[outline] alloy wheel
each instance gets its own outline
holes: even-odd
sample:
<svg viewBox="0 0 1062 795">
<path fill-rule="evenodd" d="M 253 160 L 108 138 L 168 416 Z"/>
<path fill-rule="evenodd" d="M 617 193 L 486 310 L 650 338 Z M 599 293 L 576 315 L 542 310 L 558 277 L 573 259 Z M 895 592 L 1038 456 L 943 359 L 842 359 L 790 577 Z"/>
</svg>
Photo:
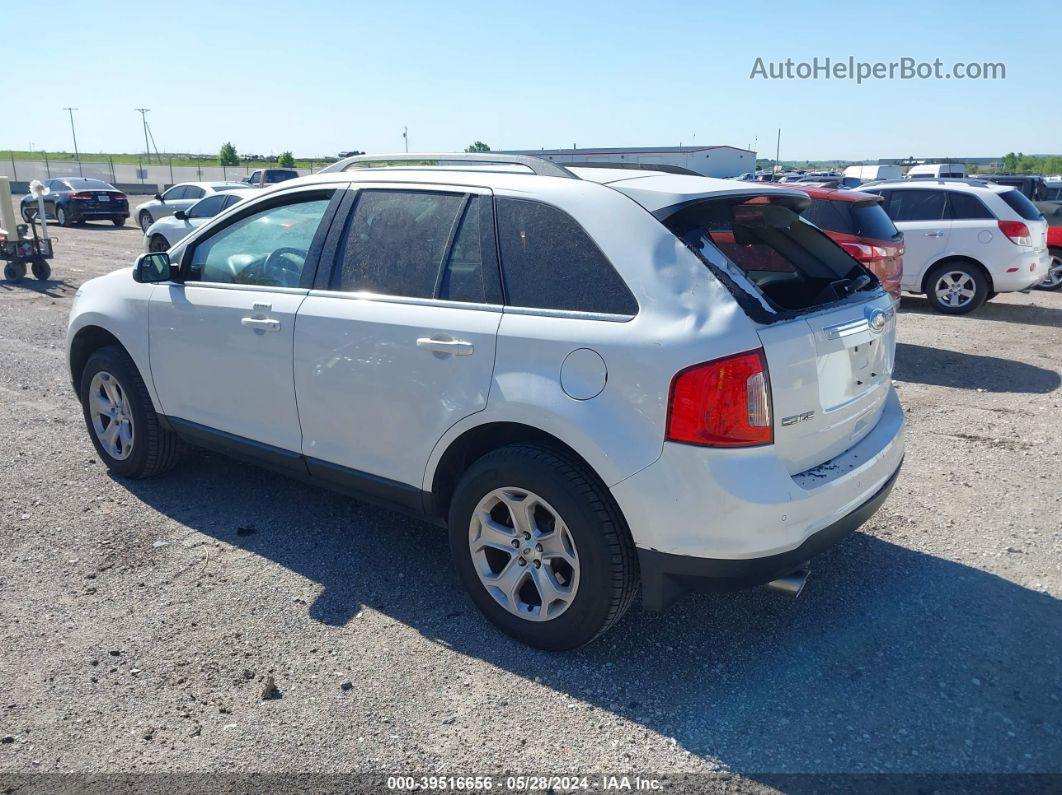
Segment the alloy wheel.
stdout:
<svg viewBox="0 0 1062 795">
<path fill-rule="evenodd" d="M 117 460 L 124 460 L 132 453 L 134 441 L 134 427 L 131 409 L 124 390 L 116 378 L 106 371 L 100 371 L 94 375 L 90 384 L 88 397 L 90 419 L 97 438 L 108 455 Z"/>
<path fill-rule="evenodd" d="M 528 621 L 552 620 L 565 612 L 575 598 L 579 586 L 580 562 L 572 535 L 559 513 L 542 498 L 530 491 L 516 487 L 506 487 L 493 490 L 481 499 L 472 515 L 469 528 L 468 541 L 474 567 L 482 585 L 496 602 L 512 614 Z"/>
<path fill-rule="evenodd" d="M 968 273 L 956 270 L 944 273 L 938 278 L 934 287 L 935 295 L 942 305 L 952 308 L 960 308 L 965 306 L 975 299 L 977 287 L 973 277 Z"/>
<path fill-rule="evenodd" d="M 1044 289 L 1054 290 L 1062 286 L 1062 257 L 1052 255 L 1047 274 L 1039 286 Z"/>
</svg>

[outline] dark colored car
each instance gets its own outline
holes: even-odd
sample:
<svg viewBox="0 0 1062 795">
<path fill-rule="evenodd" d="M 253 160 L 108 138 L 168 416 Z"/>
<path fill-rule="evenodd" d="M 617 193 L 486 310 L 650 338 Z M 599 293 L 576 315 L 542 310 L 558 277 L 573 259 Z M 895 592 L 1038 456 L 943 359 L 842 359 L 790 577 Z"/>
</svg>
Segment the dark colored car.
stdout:
<svg viewBox="0 0 1062 795">
<path fill-rule="evenodd" d="M 817 226 L 849 254 L 877 276 L 882 286 L 892 297 L 895 303 L 899 301 L 903 269 L 904 237 L 883 209 L 881 197 L 863 192 L 825 187 L 815 187 L 800 183 L 789 185 L 807 193 L 811 199 L 811 204 L 802 215 Z"/>
<path fill-rule="evenodd" d="M 279 168 L 268 168 L 256 170 L 239 181 L 253 187 L 263 187 L 296 178 L 300 175 L 293 169 Z"/>
<path fill-rule="evenodd" d="M 69 226 L 91 220 L 110 220 L 117 226 L 123 226 L 130 214 L 127 195 L 106 182 L 97 179 L 69 177 L 46 180 L 44 184 L 49 190 L 43 197 L 46 217 L 62 226 Z M 38 199 L 32 195 L 26 195 L 21 200 L 20 209 L 23 220 L 30 221 L 38 214 Z"/>
<path fill-rule="evenodd" d="M 979 178 L 1001 185 L 1014 187 L 1032 201 L 1037 202 L 1048 200 L 1048 185 L 1042 176 L 1003 175 L 987 175 Z"/>
</svg>

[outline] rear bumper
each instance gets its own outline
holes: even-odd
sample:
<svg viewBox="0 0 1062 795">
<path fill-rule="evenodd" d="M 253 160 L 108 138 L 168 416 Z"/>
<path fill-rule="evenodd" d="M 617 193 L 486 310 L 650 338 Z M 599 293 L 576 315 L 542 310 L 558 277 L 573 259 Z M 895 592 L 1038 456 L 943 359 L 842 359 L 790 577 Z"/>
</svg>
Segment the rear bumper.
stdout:
<svg viewBox="0 0 1062 795">
<path fill-rule="evenodd" d="M 82 208 L 72 204 L 68 209 L 69 214 L 74 218 L 92 219 L 95 218 L 108 218 L 123 217 L 128 218 L 130 214 L 127 206 Z"/>
<path fill-rule="evenodd" d="M 662 610 L 688 591 L 733 591 L 765 584 L 795 570 L 802 564 L 854 532 L 875 513 L 891 492 L 900 471 L 898 466 L 883 486 L 868 500 L 850 513 L 810 536 L 797 548 L 782 553 L 753 559 L 712 559 L 670 554 L 638 547 L 643 607 L 650 610 Z"/>
<path fill-rule="evenodd" d="M 669 590 L 683 591 L 683 580 L 716 580 L 715 588 L 730 589 L 767 582 L 799 564 L 866 520 L 886 497 L 904 456 L 904 413 L 894 389 L 890 390 L 875 426 L 848 450 L 810 470 L 791 475 L 771 446 L 725 450 L 666 443 L 658 461 L 610 488 L 643 558 L 643 592 L 647 604 L 667 604 Z"/>
<path fill-rule="evenodd" d="M 1008 292 L 1024 290 L 1036 285 L 1046 277 L 1050 263 L 1050 254 L 1047 248 L 1030 251 L 1012 259 L 1001 271 L 992 273 L 993 289 L 997 292 Z M 1006 272 L 1011 269 L 1017 269 L 1012 272 Z"/>
</svg>

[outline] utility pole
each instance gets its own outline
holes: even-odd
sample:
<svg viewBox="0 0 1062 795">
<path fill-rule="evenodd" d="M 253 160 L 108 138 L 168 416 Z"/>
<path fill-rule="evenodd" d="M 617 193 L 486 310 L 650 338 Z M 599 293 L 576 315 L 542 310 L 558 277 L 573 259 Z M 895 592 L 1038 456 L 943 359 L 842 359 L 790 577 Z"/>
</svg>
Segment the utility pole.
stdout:
<svg viewBox="0 0 1062 795">
<path fill-rule="evenodd" d="M 73 112 L 79 108 L 67 107 L 62 108 L 68 111 L 69 115 L 75 155 L 79 165 L 79 174 L 83 175 L 83 171 L 80 160 L 77 143 L 73 116 Z"/>
<path fill-rule="evenodd" d="M 404 140 L 404 144 L 405 152 L 409 152 L 408 141 L 408 127 L 404 126 L 402 135 Z"/>
<path fill-rule="evenodd" d="M 141 113 L 144 133 L 146 155 L 149 163 L 151 162 L 151 151 L 148 139 L 148 131 L 146 119 L 146 113 L 150 111 L 150 109 L 144 108 L 135 108 L 134 111 Z"/>
<path fill-rule="evenodd" d="M 779 127 L 777 135 L 776 149 L 775 168 L 776 173 L 779 167 L 780 145 L 780 137 L 781 131 Z"/>
</svg>

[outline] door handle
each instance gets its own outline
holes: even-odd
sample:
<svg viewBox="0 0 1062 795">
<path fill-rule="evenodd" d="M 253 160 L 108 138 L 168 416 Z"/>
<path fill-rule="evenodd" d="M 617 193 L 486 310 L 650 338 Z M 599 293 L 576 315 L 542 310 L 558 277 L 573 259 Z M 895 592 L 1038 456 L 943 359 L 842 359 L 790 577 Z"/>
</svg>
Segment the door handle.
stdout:
<svg viewBox="0 0 1062 795">
<path fill-rule="evenodd" d="M 448 354 L 458 356 L 465 356 L 473 354 L 474 350 L 473 344 L 469 342 L 460 340 L 425 338 L 417 338 L 416 347 L 436 353 Z"/>
<path fill-rule="evenodd" d="M 944 231 L 934 231 L 925 233 L 925 236 L 930 237 L 944 237 Z"/>
<path fill-rule="evenodd" d="M 276 332 L 281 330 L 281 321 L 274 319 L 256 318 L 250 317 L 245 317 L 240 320 L 242 326 L 250 328 L 256 331 L 269 331 Z"/>
</svg>

